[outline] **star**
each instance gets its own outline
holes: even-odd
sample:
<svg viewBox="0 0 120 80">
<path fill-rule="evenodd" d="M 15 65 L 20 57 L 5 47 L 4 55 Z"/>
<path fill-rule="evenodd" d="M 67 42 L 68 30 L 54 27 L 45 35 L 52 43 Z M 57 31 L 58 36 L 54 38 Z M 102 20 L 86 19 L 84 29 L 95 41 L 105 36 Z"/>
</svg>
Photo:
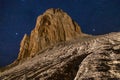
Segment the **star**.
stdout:
<svg viewBox="0 0 120 80">
<path fill-rule="evenodd" d="M 15 34 L 18 35 L 17 31 Z"/>
<path fill-rule="evenodd" d="M 96 31 L 97 30 L 93 28 L 92 31 Z"/>
</svg>

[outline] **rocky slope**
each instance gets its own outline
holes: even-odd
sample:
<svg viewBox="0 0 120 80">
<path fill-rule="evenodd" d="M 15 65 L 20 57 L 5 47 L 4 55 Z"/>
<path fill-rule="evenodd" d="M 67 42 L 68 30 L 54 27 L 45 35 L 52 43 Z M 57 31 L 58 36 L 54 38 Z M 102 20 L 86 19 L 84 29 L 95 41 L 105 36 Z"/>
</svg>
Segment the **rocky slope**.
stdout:
<svg viewBox="0 0 120 80">
<path fill-rule="evenodd" d="M 9 69 L 4 70 L 0 69 L 0 80 L 120 80 L 120 32 L 112 33 L 104 35 L 94 36 L 85 36 L 81 31 L 79 27 L 66 13 L 59 9 L 49 9 L 42 15 L 38 17 L 36 26 L 34 30 L 32 31 L 30 36 L 25 35 L 21 43 L 21 46 L 19 55 L 17 60 L 21 60 L 25 59 L 24 62 L 20 63 L 17 65 Z M 54 17 L 50 18 L 50 22 L 45 17 L 44 19 L 45 14 L 49 15 L 49 17 L 53 15 Z M 63 16 L 63 15 L 68 17 L 64 18 L 66 17 L 61 18 L 60 15 Z M 43 24 L 43 22 L 45 26 L 39 24 Z M 58 19 L 55 19 L 55 15 L 56 17 Z M 58 22 L 54 22 L 55 20 Z M 69 24 L 69 26 L 66 25 Z M 62 12 L 63 14 L 60 13 Z M 29 57 L 31 58 L 26 58 Z M 53 22 L 52 21 L 53 18 Z"/>
<path fill-rule="evenodd" d="M 110 33 L 112 34 L 102 35 L 104 36 L 88 37 L 82 39 L 82 41 L 79 37 L 78 39 L 63 43 L 57 44 L 54 46 L 49 47 L 49 48 L 42 51 L 38 53 L 38 55 L 32 58 L 25 61 L 25 62 L 14 67 L 1 73 L 0 74 L 0 79 L 3 80 L 46 80 L 119 80 L 120 78 L 120 33 Z"/>
</svg>

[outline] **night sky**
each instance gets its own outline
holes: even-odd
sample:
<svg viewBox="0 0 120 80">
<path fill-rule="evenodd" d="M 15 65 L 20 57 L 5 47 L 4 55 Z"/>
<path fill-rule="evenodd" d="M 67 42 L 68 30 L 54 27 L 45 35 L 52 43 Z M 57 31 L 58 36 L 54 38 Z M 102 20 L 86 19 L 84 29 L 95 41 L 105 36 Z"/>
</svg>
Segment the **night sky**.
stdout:
<svg viewBox="0 0 120 80">
<path fill-rule="evenodd" d="M 19 45 L 22 38 L 25 33 L 30 34 L 31 31 L 35 26 L 37 16 L 43 13 L 43 12 L 49 8 L 59 8 L 63 9 L 63 11 L 67 12 L 72 18 L 74 20 L 80 25 L 83 32 L 89 34 L 98 35 L 112 32 L 116 32 L 120 31 L 120 0 L 0 0 L 0 67 L 9 64 L 16 59 L 19 51 Z"/>
</svg>

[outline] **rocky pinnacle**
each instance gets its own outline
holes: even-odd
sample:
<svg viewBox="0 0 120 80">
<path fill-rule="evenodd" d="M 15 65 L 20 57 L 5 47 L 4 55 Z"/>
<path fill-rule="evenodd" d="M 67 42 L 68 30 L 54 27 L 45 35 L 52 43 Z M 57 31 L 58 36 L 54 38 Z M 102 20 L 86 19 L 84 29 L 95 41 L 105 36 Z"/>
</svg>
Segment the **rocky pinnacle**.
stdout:
<svg viewBox="0 0 120 80">
<path fill-rule="evenodd" d="M 18 61 L 18 65 L 17 63 L 16 65 L 15 62 L 9 66 L 4 68 L 0 68 L 0 80 L 120 80 L 120 32 L 113 32 L 108 34 L 95 36 L 92 36 L 82 33 L 79 25 L 74 21 L 64 12 L 60 9 L 48 9 L 44 14 L 39 16 L 37 19 L 36 25 L 29 37 L 26 33 L 22 40 L 20 46 L 21 44 L 20 51 L 18 57 L 16 61 Z"/>
<path fill-rule="evenodd" d="M 27 57 L 31 57 L 35 56 L 38 52 L 38 51 L 42 50 L 47 47 L 51 45 L 53 45 L 59 42 L 61 42 L 71 40 L 79 36 L 79 37 L 82 36 L 82 33 L 79 25 L 68 16 L 69 15 L 60 9 L 56 9 L 50 8 L 52 9 L 48 9 L 46 12 L 39 16 L 38 17 L 37 19 L 35 28 L 33 29 L 30 35 L 31 36 L 29 36 L 25 34 L 25 35 L 22 40 L 21 43 L 20 50 L 18 58 L 18 60 L 20 60 Z"/>
</svg>

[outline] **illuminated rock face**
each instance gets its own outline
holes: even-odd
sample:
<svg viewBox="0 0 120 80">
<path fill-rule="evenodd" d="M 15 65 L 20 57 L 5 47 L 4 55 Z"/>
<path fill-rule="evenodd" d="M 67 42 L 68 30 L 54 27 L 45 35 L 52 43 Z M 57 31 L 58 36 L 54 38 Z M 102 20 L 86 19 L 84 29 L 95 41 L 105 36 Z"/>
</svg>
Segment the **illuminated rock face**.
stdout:
<svg viewBox="0 0 120 80">
<path fill-rule="evenodd" d="M 19 59 L 21 59 L 27 57 L 31 57 L 35 56 L 38 52 L 39 51 L 46 48 L 47 47 L 51 45 L 53 45 L 59 42 L 68 41 L 76 38 L 77 37 L 83 36 L 82 35 L 82 33 L 79 25 L 68 16 L 67 13 L 64 12 L 60 9 L 49 9 L 42 15 L 40 15 L 37 19 L 36 25 L 34 29 L 32 31 L 30 35 L 30 36 L 25 35 L 21 43 L 20 52 L 18 58 Z"/>
<path fill-rule="evenodd" d="M 4 68 L 0 68 L 0 80 L 120 80 L 120 32 L 106 34 L 106 35 L 91 36 L 82 33 L 78 24 L 73 21 L 66 13 L 59 9 L 49 9 L 42 15 L 38 17 L 37 22 L 35 27 L 29 36 L 25 34 L 22 41 L 21 42 L 20 52 L 16 61 L 10 65 Z"/>
</svg>

